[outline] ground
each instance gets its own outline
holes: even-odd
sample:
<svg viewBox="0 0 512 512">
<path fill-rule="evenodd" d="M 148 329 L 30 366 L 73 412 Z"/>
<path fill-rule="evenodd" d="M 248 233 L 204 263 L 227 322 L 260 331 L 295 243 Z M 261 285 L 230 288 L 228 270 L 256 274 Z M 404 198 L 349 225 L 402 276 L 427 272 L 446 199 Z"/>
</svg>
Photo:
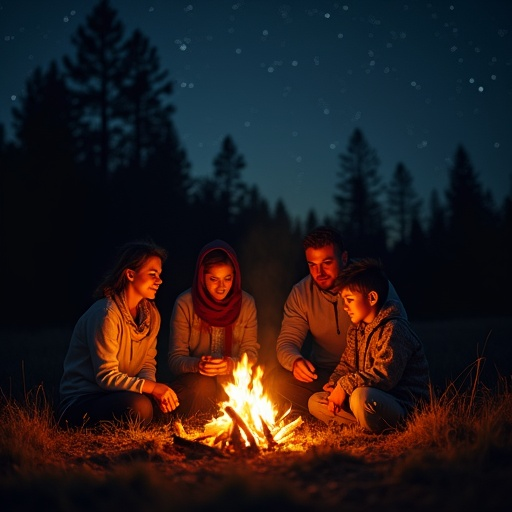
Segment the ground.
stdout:
<svg viewBox="0 0 512 512">
<path fill-rule="evenodd" d="M 512 478 L 512 467 L 510 453 L 487 454 L 486 459 L 452 457 L 439 447 L 411 446 L 406 432 L 398 432 L 383 436 L 369 435 L 357 430 L 328 427 L 307 421 L 296 430 L 293 441 L 271 450 L 261 450 L 255 453 L 241 451 L 234 453 L 212 448 L 193 438 L 198 433 L 187 429 L 187 437 L 176 436 L 176 430 L 170 425 L 146 432 L 117 429 L 100 433 L 79 432 L 58 434 L 60 450 L 53 460 L 48 460 L 45 477 L 26 477 L 16 485 L 17 510 L 24 510 L 24 500 L 31 501 L 35 495 L 39 505 L 46 503 L 53 510 L 89 510 L 92 505 L 96 511 L 126 508 L 126 510 L 201 510 L 206 509 L 241 510 L 284 510 L 359 511 L 377 507 L 380 512 L 406 508 L 420 511 L 501 510 L 509 500 L 508 487 Z M 58 500 L 50 491 L 58 488 Z M 72 507 L 62 507 L 62 503 L 73 503 Z M 24 492 L 23 481 L 31 493 Z"/>
</svg>

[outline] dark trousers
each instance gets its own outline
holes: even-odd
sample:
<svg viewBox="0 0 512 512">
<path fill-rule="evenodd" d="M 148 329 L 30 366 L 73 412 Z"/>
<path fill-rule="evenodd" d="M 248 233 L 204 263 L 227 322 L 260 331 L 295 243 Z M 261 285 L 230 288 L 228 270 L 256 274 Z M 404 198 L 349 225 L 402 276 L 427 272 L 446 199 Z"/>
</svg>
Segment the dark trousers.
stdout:
<svg viewBox="0 0 512 512">
<path fill-rule="evenodd" d="M 210 377 L 202 375 L 198 373 L 186 373 L 175 377 L 169 384 L 172 389 L 177 393 L 180 404 L 175 412 L 178 417 L 182 419 L 186 419 L 197 414 L 215 414 L 218 410 L 219 404 L 229 399 L 223 387 L 223 382 L 227 382 L 228 376 L 216 377 Z"/>
<path fill-rule="evenodd" d="M 152 421 L 154 412 L 152 399 L 147 395 L 129 391 L 113 391 L 90 394 L 81 397 L 75 402 L 59 414 L 58 422 L 61 427 L 95 427 L 104 422 L 110 422 L 114 421 L 127 422 L 127 421 L 140 422 L 143 426 L 147 426 Z"/>
<path fill-rule="evenodd" d="M 323 390 L 323 386 L 327 383 L 334 369 L 316 368 L 317 379 L 309 383 L 301 382 L 294 377 L 292 372 L 285 369 L 278 363 L 268 375 L 265 379 L 265 388 L 274 402 L 280 409 L 285 410 L 291 408 L 292 412 L 300 414 L 309 414 L 308 407 L 308 402 L 309 398 L 312 394 Z"/>
</svg>

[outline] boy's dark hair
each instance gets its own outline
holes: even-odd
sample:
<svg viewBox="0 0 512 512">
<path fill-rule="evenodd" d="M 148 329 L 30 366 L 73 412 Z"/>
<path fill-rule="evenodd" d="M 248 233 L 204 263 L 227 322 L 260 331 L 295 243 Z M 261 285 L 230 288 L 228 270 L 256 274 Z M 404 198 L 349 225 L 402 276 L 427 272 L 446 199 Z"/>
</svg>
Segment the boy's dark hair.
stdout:
<svg viewBox="0 0 512 512">
<path fill-rule="evenodd" d="M 306 235 L 303 240 L 304 251 L 310 248 L 318 249 L 329 245 L 333 245 L 340 255 L 346 250 L 343 241 L 341 234 L 338 230 L 327 226 L 319 226 Z"/>
<path fill-rule="evenodd" d="M 380 308 L 387 298 L 389 290 L 389 282 L 380 260 L 372 258 L 363 258 L 353 260 L 344 268 L 341 270 L 336 282 L 340 291 L 346 288 L 360 293 L 366 295 L 372 291 L 377 292 L 378 296 L 377 307 Z"/>
</svg>

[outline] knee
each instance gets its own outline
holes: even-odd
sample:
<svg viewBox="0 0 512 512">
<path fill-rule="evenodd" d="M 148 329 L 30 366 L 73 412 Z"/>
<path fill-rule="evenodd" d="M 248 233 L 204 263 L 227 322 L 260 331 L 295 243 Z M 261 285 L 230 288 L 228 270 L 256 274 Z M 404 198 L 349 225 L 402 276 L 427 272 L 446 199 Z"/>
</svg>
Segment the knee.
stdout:
<svg viewBox="0 0 512 512">
<path fill-rule="evenodd" d="M 361 387 L 355 389 L 351 395 L 349 400 L 350 404 L 350 408 L 357 419 L 359 424 L 364 428 L 369 430 L 373 430 L 370 426 L 371 422 L 370 417 L 376 414 L 375 407 L 376 404 L 372 397 L 372 388 L 368 387 Z"/>
<path fill-rule="evenodd" d="M 153 416 L 153 404 L 150 398 L 146 395 L 132 394 L 134 395 L 129 407 L 131 417 L 132 416 L 143 424 L 147 425 L 152 422 Z"/>
<path fill-rule="evenodd" d="M 375 433 L 380 433 L 385 430 L 394 427 L 401 418 L 402 409 L 392 397 L 377 389 L 370 387 L 364 387 L 355 389 L 350 398 L 350 406 L 358 422 L 363 429 Z"/>
<path fill-rule="evenodd" d="M 316 417 L 323 416 L 325 413 L 325 406 L 328 394 L 329 393 L 323 392 L 318 392 L 314 393 L 309 397 L 307 406 L 310 413 L 311 414 Z"/>
<path fill-rule="evenodd" d="M 363 407 L 363 409 L 365 405 L 371 401 L 371 396 L 372 388 L 368 387 L 359 387 L 354 390 L 350 396 L 350 404 L 351 408 L 356 407 Z"/>
</svg>

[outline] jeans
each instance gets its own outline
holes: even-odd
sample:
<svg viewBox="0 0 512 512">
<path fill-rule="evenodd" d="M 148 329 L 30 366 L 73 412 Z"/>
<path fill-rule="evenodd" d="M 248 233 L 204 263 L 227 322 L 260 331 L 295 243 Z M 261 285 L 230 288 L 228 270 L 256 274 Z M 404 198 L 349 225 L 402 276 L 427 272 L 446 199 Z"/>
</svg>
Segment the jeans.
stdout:
<svg viewBox="0 0 512 512">
<path fill-rule="evenodd" d="M 309 412 L 317 418 L 327 424 L 334 422 L 340 424 L 354 425 L 358 424 L 365 430 L 372 433 L 380 433 L 397 428 L 405 420 L 406 410 L 395 397 L 379 389 L 370 387 L 361 387 L 355 389 L 349 398 L 349 410 L 343 409 L 335 414 L 329 411 L 327 403 L 328 393 L 322 391 L 314 394 L 310 398 L 308 404 Z"/>
</svg>

